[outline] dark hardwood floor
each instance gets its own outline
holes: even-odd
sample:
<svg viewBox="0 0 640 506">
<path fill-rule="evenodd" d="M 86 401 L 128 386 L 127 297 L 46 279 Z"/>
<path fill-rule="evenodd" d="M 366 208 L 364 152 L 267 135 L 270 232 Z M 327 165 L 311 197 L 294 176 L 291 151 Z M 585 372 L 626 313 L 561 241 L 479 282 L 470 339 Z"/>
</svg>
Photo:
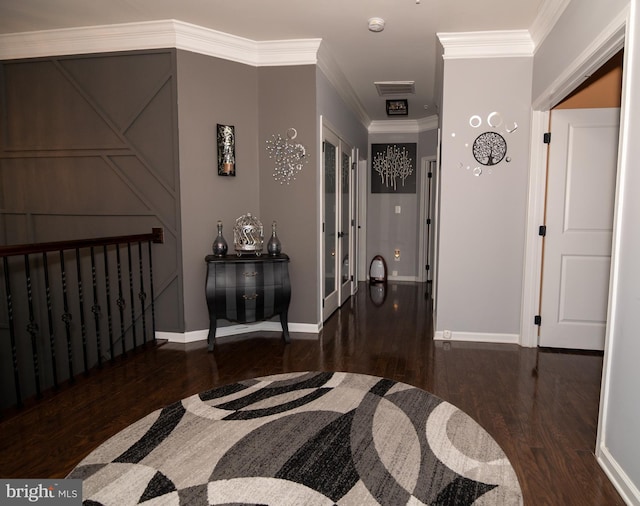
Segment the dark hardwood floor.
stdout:
<svg viewBox="0 0 640 506">
<path fill-rule="evenodd" d="M 153 345 L 103 368 L 28 409 L 0 420 L 0 476 L 4 478 L 62 478 L 84 457 L 113 434 L 152 411 L 193 394 L 242 379 L 284 372 L 314 370 L 356 372 L 386 377 L 423 388 L 458 406 L 483 426 L 502 447 L 513 464 L 522 486 L 525 505 L 624 505 L 594 457 L 602 362 L 600 355 L 584 353 L 557 353 L 508 345 L 432 341 L 431 308 L 424 296 L 425 284 L 388 283 L 385 302 L 379 308 L 370 300 L 367 284 L 361 284 L 359 292 L 328 320 L 321 334 L 292 334 L 292 343 L 285 346 L 278 333 L 260 332 L 218 339 L 214 353 L 208 353 L 206 343 Z"/>
</svg>

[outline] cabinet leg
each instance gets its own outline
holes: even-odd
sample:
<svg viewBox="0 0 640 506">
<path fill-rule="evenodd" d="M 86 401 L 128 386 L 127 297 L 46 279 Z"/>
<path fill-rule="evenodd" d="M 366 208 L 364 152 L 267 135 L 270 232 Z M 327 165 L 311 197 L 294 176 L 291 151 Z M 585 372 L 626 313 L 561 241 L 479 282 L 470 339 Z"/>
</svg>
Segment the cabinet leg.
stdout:
<svg viewBox="0 0 640 506">
<path fill-rule="evenodd" d="M 283 338 L 286 344 L 291 342 L 289 333 L 288 324 L 288 313 L 284 312 L 280 314 L 280 319 L 283 330 Z"/>
<path fill-rule="evenodd" d="M 208 351 L 213 351 L 217 326 L 217 322 L 215 317 L 211 316 L 210 317 L 210 327 L 207 339 L 208 345 Z"/>
</svg>

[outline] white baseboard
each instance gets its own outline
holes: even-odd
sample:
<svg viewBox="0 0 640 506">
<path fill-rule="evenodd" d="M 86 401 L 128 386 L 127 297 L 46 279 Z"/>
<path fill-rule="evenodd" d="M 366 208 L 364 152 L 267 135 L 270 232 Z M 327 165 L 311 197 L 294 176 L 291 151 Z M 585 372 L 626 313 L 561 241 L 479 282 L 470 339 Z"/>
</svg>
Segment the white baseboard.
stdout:
<svg viewBox="0 0 640 506">
<path fill-rule="evenodd" d="M 436 331 L 434 335 L 434 340 L 452 341 L 471 342 L 497 343 L 502 344 L 520 344 L 520 334 L 514 334 L 483 333 L 473 332 L 444 331 Z M 450 332 L 450 337 L 444 337 L 445 332 Z"/>
<path fill-rule="evenodd" d="M 640 506 L 640 491 L 634 484 L 606 447 L 601 445 L 597 454 L 597 459 L 599 464 L 607 475 L 610 480 L 627 505 L 636 506 Z"/>
<path fill-rule="evenodd" d="M 216 328 L 216 339 L 222 337 L 258 331 L 269 331 L 282 332 L 282 327 L 280 322 L 265 321 L 251 324 L 239 324 L 223 327 Z M 206 341 L 208 336 L 208 329 L 180 333 L 156 331 L 156 339 L 165 340 L 169 342 L 184 343 L 182 344 L 200 341 Z M 318 334 L 321 328 L 319 325 L 298 323 L 288 323 L 290 333 L 313 333 Z"/>
<path fill-rule="evenodd" d="M 388 276 L 387 279 L 389 281 L 410 282 L 417 282 L 418 278 L 415 276 Z"/>
<path fill-rule="evenodd" d="M 387 275 L 387 281 L 409 282 L 419 282 L 419 278 L 416 276 L 399 276 Z M 370 279 L 368 276 L 366 280 L 366 281 L 370 283 Z"/>
</svg>

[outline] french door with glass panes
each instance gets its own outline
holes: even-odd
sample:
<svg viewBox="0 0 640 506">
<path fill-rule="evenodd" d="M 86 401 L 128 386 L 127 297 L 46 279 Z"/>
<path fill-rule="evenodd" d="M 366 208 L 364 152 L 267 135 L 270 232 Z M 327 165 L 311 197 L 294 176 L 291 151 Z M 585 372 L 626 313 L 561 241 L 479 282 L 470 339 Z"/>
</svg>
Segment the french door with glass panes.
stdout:
<svg viewBox="0 0 640 506">
<path fill-rule="evenodd" d="M 326 126 L 323 130 L 323 217 L 322 232 L 323 268 L 324 277 L 322 285 L 323 321 L 327 319 L 335 310 L 347 300 L 352 293 L 355 263 L 352 261 L 355 248 L 355 227 L 354 212 L 355 194 L 353 182 L 353 164 L 352 149 Z"/>
</svg>

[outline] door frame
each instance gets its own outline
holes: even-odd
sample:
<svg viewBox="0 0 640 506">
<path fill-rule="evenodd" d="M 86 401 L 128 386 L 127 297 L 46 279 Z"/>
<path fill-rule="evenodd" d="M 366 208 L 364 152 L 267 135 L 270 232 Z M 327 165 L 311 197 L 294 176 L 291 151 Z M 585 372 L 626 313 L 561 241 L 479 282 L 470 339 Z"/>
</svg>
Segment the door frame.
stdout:
<svg viewBox="0 0 640 506">
<path fill-rule="evenodd" d="M 551 109 L 564 99 L 584 81 L 586 76 L 591 75 L 596 71 L 625 46 L 627 17 L 622 17 L 609 26 L 607 32 L 602 34 L 591 46 L 591 52 L 583 54 L 583 59 L 579 59 L 532 103 L 530 165 L 528 188 L 527 214 L 524 267 L 523 274 L 520 331 L 520 345 L 524 347 L 538 347 L 538 328 L 535 322 L 535 317 L 538 313 L 541 289 L 540 282 L 542 271 L 542 242 L 537 230 L 545 221 L 544 205 L 547 181 L 546 177 L 548 150 L 548 145 L 543 143 L 543 135 L 548 132 Z M 622 118 L 624 114 L 624 97 L 621 109 L 621 127 L 619 145 L 623 142 Z M 625 74 L 623 69 L 623 89 L 625 85 Z M 621 158 L 618 156 L 618 172 Z"/>
<path fill-rule="evenodd" d="M 421 157 L 421 184 L 419 214 L 419 231 L 418 273 L 417 280 L 423 282 L 433 281 L 435 266 L 435 258 L 437 254 L 434 247 L 435 237 L 435 212 L 429 212 L 435 208 L 436 185 L 438 184 L 437 177 L 437 157 L 433 155 Z M 433 162 L 433 174 L 431 178 L 427 177 L 431 166 Z M 430 262 L 430 270 L 428 273 L 425 266 L 428 259 Z M 426 220 L 431 219 L 430 227 L 427 227 Z M 425 231 L 429 228 L 429 238 Z M 429 258 L 429 253 L 433 253 L 433 257 Z M 429 189 L 429 179 L 431 179 L 431 186 Z M 429 246 L 427 246 L 427 239 L 429 239 Z M 428 204 L 431 209 L 428 209 Z"/>
<path fill-rule="evenodd" d="M 359 186 L 356 182 L 357 178 L 357 172 L 353 163 L 359 155 L 358 150 L 354 148 L 330 123 L 320 116 L 319 135 L 319 164 L 320 170 L 318 171 L 319 207 L 318 230 L 320 235 L 318 283 L 319 303 L 319 328 L 322 328 L 324 321 L 350 297 L 357 291 L 357 270 L 359 261 L 353 257 L 359 249 L 358 218 Z M 337 140 L 337 153 L 336 157 L 337 169 L 337 176 L 341 175 L 341 167 L 343 147 L 349 148 L 345 151 L 350 155 L 349 186 L 350 194 L 348 211 L 351 216 L 349 236 L 349 244 L 346 245 L 346 249 L 349 253 L 349 283 L 341 284 L 340 268 L 343 262 L 338 262 L 337 258 L 341 256 L 336 253 L 337 307 L 326 313 L 324 305 L 325 263 L 325 234 L 323 230 L 325 211 L 325 192 L 324 157 L 323 144 L 326 130 Z M 341 194 L 336 193 L 336 205 L 340 206 Z M 336 221 L 339 229 L 340 213 L 337 212 Z M 349 291 L 346 295 L 342 295 L 342 289 Z"/>
</svg>

